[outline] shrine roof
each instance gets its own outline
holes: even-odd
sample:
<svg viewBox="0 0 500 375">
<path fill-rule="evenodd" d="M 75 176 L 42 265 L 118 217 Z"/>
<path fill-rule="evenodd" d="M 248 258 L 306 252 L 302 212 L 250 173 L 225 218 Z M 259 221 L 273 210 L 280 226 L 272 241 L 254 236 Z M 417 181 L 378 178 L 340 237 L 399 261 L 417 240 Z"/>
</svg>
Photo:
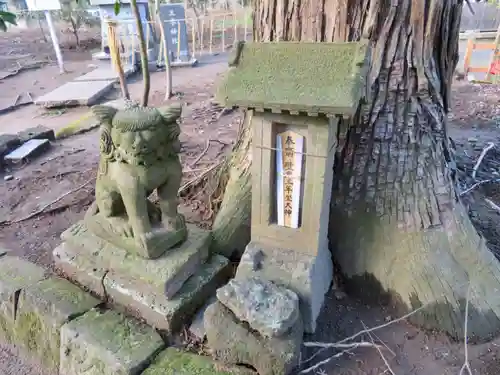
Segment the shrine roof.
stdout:
<svg viewBox="0 0 500 375">
<path fill-rule="evenodd" d="M 368 45 L 365 41 L 346 43 L 319 43 L 305 42 L 249 43 L 239 42 L 235 47 L 229 63 L 230 67 L 218 88 L 216 99 L 227 107 L 238 107 L 321 114 L 332 115 L 352 115 L 356 112 L 360 99 L 364 96 L 365 86 L 365 73 Z"/>
</svg>

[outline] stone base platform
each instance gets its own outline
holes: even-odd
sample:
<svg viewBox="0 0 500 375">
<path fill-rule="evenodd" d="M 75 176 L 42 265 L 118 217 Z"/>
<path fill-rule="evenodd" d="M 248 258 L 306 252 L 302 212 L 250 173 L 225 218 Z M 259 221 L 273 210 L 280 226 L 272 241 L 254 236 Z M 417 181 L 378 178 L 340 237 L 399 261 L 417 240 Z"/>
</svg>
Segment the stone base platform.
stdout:
<svg viewBox="0 0 500 375">
<path fill-rule="evenodd" d="M 166 252 L 164 256 L 153 260 L 144 259 L 118 248 L 94 235 L 81 222 L 74 225 L 62 234 L 63 244 L 56 248 L 53 253 L 55 264 L 71 279 L 102 297 L 108 298 L 114 303 L 137 316 L 156 328 L 172 333 L 180 329 L 182 325 L 188 323 L 193 315 L 229 276 L 229 260 L 219 255 L 209 256 L 208 248 L 211 240 L 210 232 L 188 225 L 188 239 L 181 245 Z"/>
<path fill-rule="evenodd" d="M 236 272 L 236 279 L 244 279 L 250 277 L 257 277 L 268 280 L 292 290 L 300 297 L 300 309 L 306 333 L 314 333 L 317 319 L 324 302 L 325 296 L 329 289 L 333 278 L 333 266 L 330 252 L 327 247 L 318 252 L 317 256 L 310 256 L 291 250 L 266 246 L 257 242 L 250 242 L 246 248 Z"/>
</svg>

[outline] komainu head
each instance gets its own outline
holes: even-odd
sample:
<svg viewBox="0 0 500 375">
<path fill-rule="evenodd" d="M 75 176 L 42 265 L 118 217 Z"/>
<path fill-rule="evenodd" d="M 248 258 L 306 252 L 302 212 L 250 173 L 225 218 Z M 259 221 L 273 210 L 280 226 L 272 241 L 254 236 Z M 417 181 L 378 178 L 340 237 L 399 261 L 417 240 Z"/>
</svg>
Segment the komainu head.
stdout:
<svg viewBox="0 0 500 375">
<path fill-rule="evenodd" d="M 102 156 L 116 157 L 115 150 L 120 150 L 120 154 L 126 158 L 141 158 L 145 156 L 155 154 L 160 151 L 164 154 L 178 153 L 180 149 L 179 139 L 180 127 L 177 121 L 181 115 L 182 107 L 179 103 L 162 108 L 157 108 L 134 106 L 121 110 L 108 106 L 99 105 L 92 107 L 92 111 L 101 123 L 101 152 Z"/>
</svg>

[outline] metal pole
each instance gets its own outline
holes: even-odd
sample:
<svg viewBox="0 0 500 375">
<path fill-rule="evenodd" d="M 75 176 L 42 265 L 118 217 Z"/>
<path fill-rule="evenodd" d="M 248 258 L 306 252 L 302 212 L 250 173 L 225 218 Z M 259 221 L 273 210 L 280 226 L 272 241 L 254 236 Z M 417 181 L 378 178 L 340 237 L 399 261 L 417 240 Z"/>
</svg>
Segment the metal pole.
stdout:
<svg viewBox="0 0 500 375">
<path fill-rule="evenodd" d="M 51 38 L 56 55 L 57 60 L 60 71 L 61 74 L 65 72 L 63 60 L 62 55 L 57 37 L 54 26 L 52 18 L 50 11 L 46 10 L 45 11 L 45 15 L 49 30 Z"/>
</svg>

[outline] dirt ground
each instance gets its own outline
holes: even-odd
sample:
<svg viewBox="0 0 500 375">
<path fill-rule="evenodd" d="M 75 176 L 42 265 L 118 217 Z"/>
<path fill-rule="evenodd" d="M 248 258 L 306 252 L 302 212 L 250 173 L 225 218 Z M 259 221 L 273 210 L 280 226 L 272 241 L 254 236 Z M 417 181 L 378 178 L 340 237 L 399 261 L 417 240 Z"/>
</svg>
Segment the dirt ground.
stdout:
<svg viewBox="0 0 500 375">
<path fill-rule="evenodd" d="M 13 253 L 52 269 L 51 251 L 60 243 L 60 233 L 81 218 L 93 198 L 93 185 L 98 159 L 98 133 L 94 131 L 54 143 L 50 152 L 7 173 L 14 178 L 6 182 L 0 174 L 0 245 Z M 395 313 L 388 307 L 367 305 L 344 295 L 341 291 L 331 290 L 320 318 L 317 333 L 305 341 L 333 342 L 349 336 L 363 329 L 363 324 L 370 327 L 391 323 L 373 333 L 373 339 L 384 344 L 382 352 L 395 375 L 458 375 L 464 360 L 464 345 L 450 340 L 442 335 L 421 331 L 403 322 L 391 322 Z M 211 166 L 231 149 L 236 137 L 241 118 L 238 112 L 221 115 L 221 108 L 213 102 L 215 79 L 227 68 L 225 56 L 216 56 L 194 68 L 174 69 L 174 90 L 178 94 L 171 100 L 184 102 L 185 108 L 181 124 L 182 158 L 185 173 L 184 182 L 190 181 Z M 455 142 L 461 192 L 473 184 L 469 175 L 481 151 L 488 142 L 500 143 L 500 87 L 456 82 L 454 89 L 449 135 Z M 70 75 L 60 76 L 54 65 L 26 71 L 0 83 L 0 98 L 8 93 L 30 91 L 37 96 L 54 88 L 74 75 L 80 74 L 92 68 L 88 50 L 82 51 L 66 50 L 64 56 L 76 56 L 67 58 Z M 476 226 L 486 238 L 492 250 L 500 256 L 500 214 L 485 199 L 500 205 L 500 192 L 494 183 L 484 183 L 462 197 Z M 342 375 L 358 374 L 375 375 L 391 373 L 377 351 L 371 348 L 357 348 L 349 351 L 308 373 L 315 374 Z M 57 112 L 41 110 L 30 105 L 0 116 L 0 133 L 40 124 L 56 128 L 66 124 L 87 110 L 81 108 Z M 500 339 L 494 342 L 468 347 L 472 374 L 497 375 L 500 367 Z M 191 223 L 205 223 L 211 219 L 201 199 L 191 199 L 182 203 L 181 209 Z M 477 172 L 480 179 L 495 178 L 500 162 L 500 148 L 491 150 Z M 151 106 L 164 105 L 164 76 L 162 72 L 152 73 Z M 19 373 L 40 374 L 33 370 L 19 370 L 14 362 L 16 356 L 3 348 L 0 352 L 3 363 L 12 363 L 7 367 L 0 365 L 0 375 Z M 334 356 L 338 351 L 328 349 L 311 359 L 312 349 L 306 349 L 302 358 L 302 369 Z M 18 56 L 7 63 L 0 58 L 0 70 L 14 67 L 13 61 L 25 61 L 19 56 L 30 52 L 31 58 L 45 56 L 26 45 L 11 53 Z M 129 84 L 132 98 L 140 99 L 142 83 L 138 80 Z M 5 56 L 5 48 L 15 48 L 0 34 L 0 55 Z M 370 341 L 369 335 L 361 335 L 360 339 Z"/>
</svg>

